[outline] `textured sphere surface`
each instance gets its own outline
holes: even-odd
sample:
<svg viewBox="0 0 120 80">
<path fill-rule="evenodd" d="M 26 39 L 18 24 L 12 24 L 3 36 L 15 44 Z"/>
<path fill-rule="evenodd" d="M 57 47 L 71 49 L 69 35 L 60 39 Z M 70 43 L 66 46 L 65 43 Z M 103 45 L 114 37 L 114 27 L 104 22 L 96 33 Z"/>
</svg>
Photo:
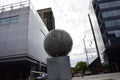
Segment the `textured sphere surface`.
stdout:
<svg viewBox="0 0 120 80">
<path fill-rule="evenodd" d="M 72 43 L 73 44 L 71 36 L 65 31 L 63 30 L 56 30 L 58 29 L 50 31 L 46 37 L 45 38 L 44 43 L 44 47 L 46 51 L 48 54 L 49 55 L 53 57 L 62 56 L 66 56 L 68 54 L 72 47 Z"/>
</svg>

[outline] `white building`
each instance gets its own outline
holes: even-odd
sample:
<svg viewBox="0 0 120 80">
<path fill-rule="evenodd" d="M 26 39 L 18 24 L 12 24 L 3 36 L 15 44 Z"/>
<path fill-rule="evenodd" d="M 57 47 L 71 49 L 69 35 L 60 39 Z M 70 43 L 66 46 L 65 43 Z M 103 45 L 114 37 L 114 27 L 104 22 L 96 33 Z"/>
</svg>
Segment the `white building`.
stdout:
<svg viewBox="0 0 120 80">
<path fill-rule="evenodd" d="M 39 16 L 37 12 L 34 10 L 29 1 L 23 1 L 25 2 L 20 2 L 18 3 L 7 5 L 0 7 L 0 80 L 20 80 L 20 78 L 23 80 L 27 79 L 30 74 L 30 70 L 38 70 L 45 71 L 45 67 L 44 67 L 46 63 L 46 59 L 48 56 L 45 51 L 43 45 L 44 38 L 48 31 L 46 27 Z"/>
</svg>

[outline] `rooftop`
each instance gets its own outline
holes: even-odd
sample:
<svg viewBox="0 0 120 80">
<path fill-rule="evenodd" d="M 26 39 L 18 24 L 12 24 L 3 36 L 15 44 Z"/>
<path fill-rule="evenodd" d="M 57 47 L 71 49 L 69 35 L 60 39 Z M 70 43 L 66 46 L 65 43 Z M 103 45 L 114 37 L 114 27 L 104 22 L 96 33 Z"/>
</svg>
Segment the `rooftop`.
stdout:
<svg viewBox="0 0 120 80">
<path fill-rule="evenodd" d="M 28 0 L 24 1 L 23 1 L 16 3 L 6 5 L 0 6 L 0 13 L 3 12 L 12 10 L 25 7 L 30 6 L 30 1 Z"/>
</svg>

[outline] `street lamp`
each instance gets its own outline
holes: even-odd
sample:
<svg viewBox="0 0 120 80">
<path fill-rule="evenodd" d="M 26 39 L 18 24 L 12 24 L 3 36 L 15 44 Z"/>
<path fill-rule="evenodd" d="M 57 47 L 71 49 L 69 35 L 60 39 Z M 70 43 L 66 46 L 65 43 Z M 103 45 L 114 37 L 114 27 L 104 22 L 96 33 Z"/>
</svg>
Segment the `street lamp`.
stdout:
<svg viewBox="0 0 120 80">
<path fill-rule="evenodd" d="M 88 56 L 86 46 L 85 39 L 83 37 L 84 48 L 86 56 L 87 65 L 87 67 L 89 63 Z"/>
</svg>

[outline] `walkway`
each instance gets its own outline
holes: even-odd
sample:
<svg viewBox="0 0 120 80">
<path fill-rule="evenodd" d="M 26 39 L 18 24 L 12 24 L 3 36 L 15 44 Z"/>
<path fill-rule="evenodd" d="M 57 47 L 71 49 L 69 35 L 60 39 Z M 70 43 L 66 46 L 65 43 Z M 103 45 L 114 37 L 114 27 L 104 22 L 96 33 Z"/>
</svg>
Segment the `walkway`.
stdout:
<svg viewBox="0 0 120 80">
<path fill-rule="evenodd" d="M 71 80 L 120 80 L 120 73 L 108 73 L 110 74 L 106 74 L 94 75 L 88 76 L 84 76 L 84 78 L 79 77 L 75 77 Z"/>
</svg>

